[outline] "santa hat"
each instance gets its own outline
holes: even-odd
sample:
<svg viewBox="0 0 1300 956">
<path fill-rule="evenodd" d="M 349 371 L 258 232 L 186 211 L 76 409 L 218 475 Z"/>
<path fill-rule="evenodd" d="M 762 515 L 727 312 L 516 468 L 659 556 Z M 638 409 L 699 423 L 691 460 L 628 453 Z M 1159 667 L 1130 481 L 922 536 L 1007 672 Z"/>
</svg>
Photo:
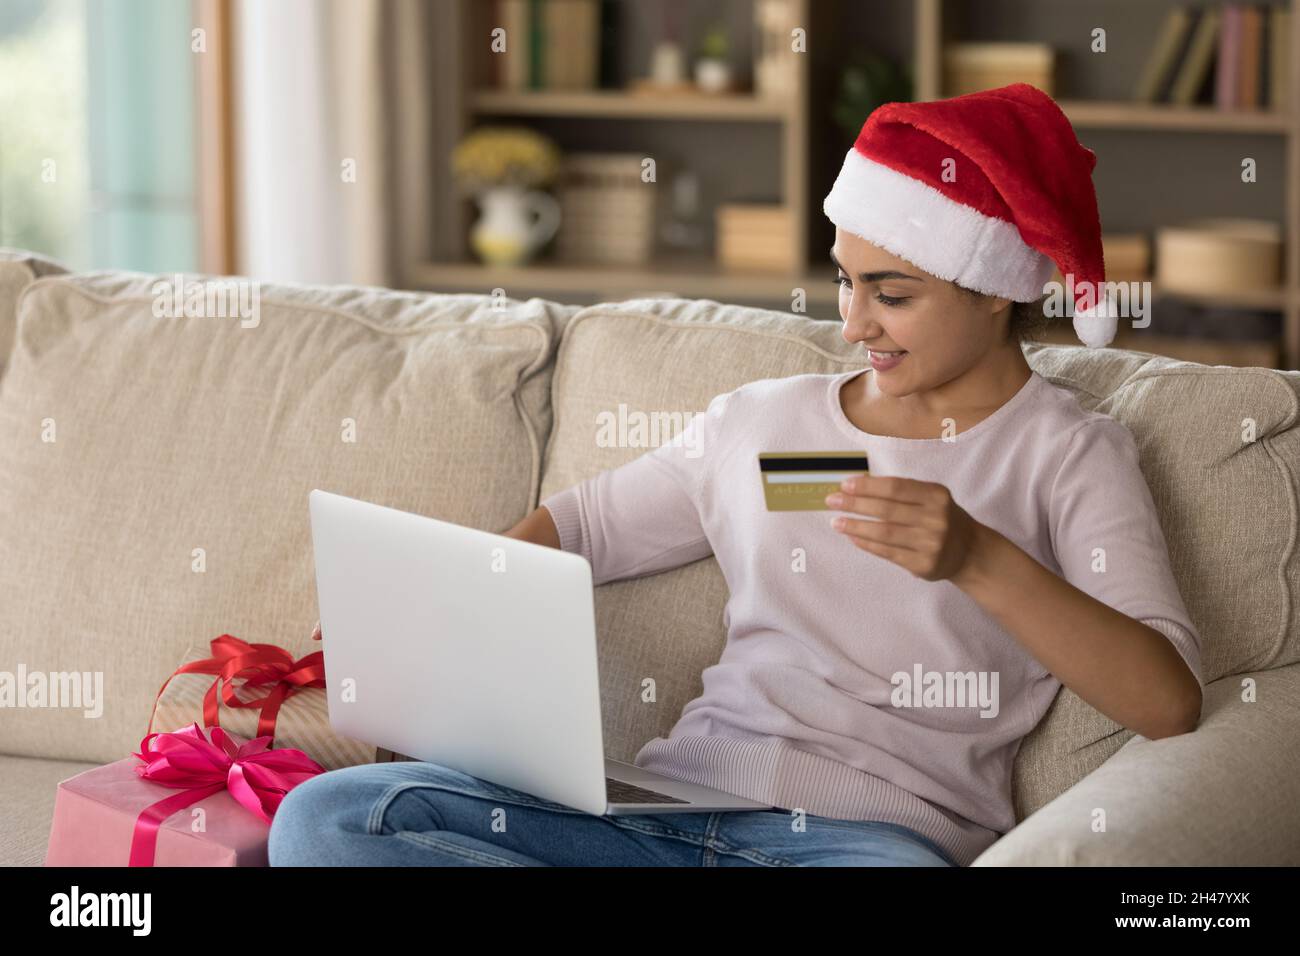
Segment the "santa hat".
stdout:
<svg viewBox="0 0 1300 956">
<path fill-rule="evenodd" d="M 936 101 L 883 104 L 869 115 L 822 206 L 831 222 L 940 278 L 977 291 L 1022 302 L 1038 300 L 1057 267 L 1074 293 L 1073 324 L 1077 335 L 1088 347 L 1103 347 L 1114 339 L 1117 324 L 1115 304 L 1101 296 L 1105 279 L 1099 216 L 1091 174 L 1097 155 L 1079 143 L 1067 117 L 1049 95 L 1026 83 L 1015 84 Z"/>
</svg>

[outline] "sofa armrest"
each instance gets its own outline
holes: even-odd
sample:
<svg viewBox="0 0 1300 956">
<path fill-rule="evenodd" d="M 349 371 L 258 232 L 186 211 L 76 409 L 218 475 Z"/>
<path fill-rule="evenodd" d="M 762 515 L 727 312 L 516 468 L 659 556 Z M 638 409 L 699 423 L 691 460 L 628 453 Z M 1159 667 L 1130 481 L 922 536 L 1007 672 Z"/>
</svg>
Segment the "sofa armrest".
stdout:
<svg viewBox="0 0 1300 956">
<path fill-rule="evenodd" d="M 1194 732 L 1154 741 L 1136 735 L 1094 772 L 1023 821 L 973 861 L 972 866 L 1035 865 L 1227 865 L 1300 865 L 1300 717 L 1300 663 L 1279 668 L 1223 678 L 1205 686 L 1201 723 Z M 1255 701 L 1243 701 L 1245 679 L 1255 680 Z M 1104 812 L 1105 831 L 1096 833 L 1093 822 Z"/>
</svg>

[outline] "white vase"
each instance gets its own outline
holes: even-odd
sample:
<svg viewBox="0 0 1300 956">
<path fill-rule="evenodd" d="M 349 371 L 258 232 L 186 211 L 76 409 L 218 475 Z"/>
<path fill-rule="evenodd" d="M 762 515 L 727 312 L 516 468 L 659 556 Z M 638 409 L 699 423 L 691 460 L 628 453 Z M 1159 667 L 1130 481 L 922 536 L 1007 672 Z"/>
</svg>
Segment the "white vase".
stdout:
<svg viewBox="0 0 1300 956">
<path fill-rule="evenodd" d="M 504 185 L 485 189 L 476 198 L 482 214 L 470 232 L 471 247 L 485 263 L 500 266 L 515 266 L 525 264 L 556 232 L 560 224 L 561 216 L 559 204 L 550 194 L 535 190 L 527 190 L 520 186 Z"/>
<path fill-rule="evenodd" d="M 710 93 L 720 93 L 727 92 L 731 85 L 731 72 L 729 64 L 726 60 L 711 58 L 703 58 L 696 61 L 694 68 L 696 86 L 703 91 Z"/>
<path fill-rule="evenodd" d="M 651 76 L 656 86 L 673 87 L 683 83 L 685 74 L 684 57 L 681 47 L 674 42 L 665 40 L 656 44 L 652 53 Z"/>
</svg>

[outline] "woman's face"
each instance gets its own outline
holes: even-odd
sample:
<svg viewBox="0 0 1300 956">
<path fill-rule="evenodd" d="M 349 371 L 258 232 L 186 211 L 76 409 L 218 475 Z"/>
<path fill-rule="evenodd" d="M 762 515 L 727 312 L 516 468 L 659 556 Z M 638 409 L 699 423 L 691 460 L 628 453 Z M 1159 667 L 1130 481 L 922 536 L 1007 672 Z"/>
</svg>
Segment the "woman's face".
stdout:
<svg viewBox="0 0 1300 956">
<path fill-rule="evenodd" d="M 953 283 L 923 272 L 910 263 L 838 227 L 831 255 L 839 267 L 839 308 L 845 341 L 860 343 L 867 351 L 906 351 L 905 357 L 891 368 L 875 370 L 876 389 L 896 397 L 937 387 L 975 367 L 995 349 L 1005 345 L 1008 299 L 971 295 Z"/>
</svg>

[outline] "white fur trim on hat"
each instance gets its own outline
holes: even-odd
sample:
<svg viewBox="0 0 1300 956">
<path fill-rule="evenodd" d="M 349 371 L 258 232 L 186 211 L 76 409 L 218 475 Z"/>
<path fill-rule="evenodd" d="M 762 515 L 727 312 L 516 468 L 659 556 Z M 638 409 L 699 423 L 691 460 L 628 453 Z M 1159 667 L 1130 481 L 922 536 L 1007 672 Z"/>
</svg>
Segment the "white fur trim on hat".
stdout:
<svg viewBox="0 0 1300 956">
<path fill-rule="evenodd" d="M 1026 302 L 1040 298 L 1057 268 L 1052 259 L 1025 243 L 1014 223 L 986 215 L 969 206 L 954 201 L 930 185 L 863 156 L 856 148 L 850 148 L 837 179 L 823 202 L 823 212 L 831 222 L 942 279 L 990 295 Z"/>
</svg>

